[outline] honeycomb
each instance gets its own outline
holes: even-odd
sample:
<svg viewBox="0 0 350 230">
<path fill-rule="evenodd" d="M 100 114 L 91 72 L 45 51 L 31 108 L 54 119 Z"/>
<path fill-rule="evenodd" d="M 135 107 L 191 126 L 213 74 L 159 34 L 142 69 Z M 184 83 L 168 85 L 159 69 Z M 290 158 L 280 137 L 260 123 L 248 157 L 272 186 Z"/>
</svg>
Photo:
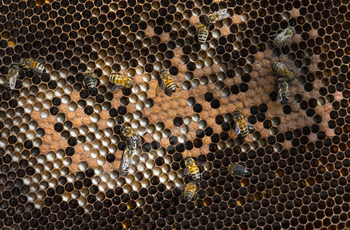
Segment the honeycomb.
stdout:
<svg viewBox="0 0 350 230">
<path fill-rule="evenodd" d="M 106 0 L 27 0 L 2 0 L 0 8 L 0 94 L 0 172 L 0 229 L 133 229 L 226 229 L 272 229 L 343 229 L 350 227 L 349 214 L 350 188 L 347 184 L 350 162 L 349 142 L 350 120 L 348 107 L 350 94 L 349 57 L 349 0 L 309 0 L 296 1 L 288 0 L 237 1 L 201 0 L 130 0 L 126 1 Z M 126 141 L 119 131 L 124 122 L 136 129 L 144 129 L 141 146 L 137 148 L 129 173 L 125 178 L 119 175 L 119 166 Z M 9 91 L 3 87 L 10 64 L 19 62 L 22 57 L 41 61 L 50 73 L 37 76 L 33 71 L 20 71 L 15 90 Z M 287 105 L 277 104 L 276 76 L 270 67 L 276 60 L 285 63 L 297 78 L 290 84 L 291 98 Z M 188 154 L 199 162 L 202 174 L 196 199 L 185 203 L 181 199 L 184 184 L 189 183 L 189 177 L 184 174 L 184 158 Z M 209 28 L 210 34 L 205 44 L 197 44 L 196 28 L 206 14 L 227 8 L 231 17 L 217 22 Z M 238 109 L 256 129 L 245 138 L 235 135 L 231 113 Z M 137 85 L 131 89 L 112 91 L 113 84 L 108 82 L 108 75 L 124 71 Z M 168 70 L 179 88 L 170 97 L 159 87 L 159 72 L 163 69 Z M 295 26 L 296 33 L 284 46 L 274 49 L 270 36 L 278 33 L 289 26 Z M 227 165 L 238 161 L 253 173 L 249 178 L 235 178 L 227 172 Z M 97 90 L 90 92 L 82 86 L 83 72 L 92 70 L 98 77 Z"/>
</svg>

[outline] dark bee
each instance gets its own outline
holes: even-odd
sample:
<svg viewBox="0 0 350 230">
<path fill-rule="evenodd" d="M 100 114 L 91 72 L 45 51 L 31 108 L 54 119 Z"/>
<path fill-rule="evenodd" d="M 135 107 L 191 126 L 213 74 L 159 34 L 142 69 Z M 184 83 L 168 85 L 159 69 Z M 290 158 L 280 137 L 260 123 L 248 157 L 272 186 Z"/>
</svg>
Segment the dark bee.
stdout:
<svg viewBox="0 0 350 230">
<path fill-rule="evenodd" d="M 4 86 L 9 90 L 13 90 L 15 87 L 17 78 L 19 74 L 19 70 L 20 70 L 18 66 L 16 65 L 12 65 L 9 70 L 5 82 Z"/>
<path fill-rule="evenodd" d="M 246 137 L 248 135 L 249 131 L 249 129 L 254 130 L 254 127 L 250 124 L 247 121 L 246 123 L 243 115 L 242 115 L 240 111 L 235 111 L 233 114 L 235 125 L 235 132 L 238 136 L 239 134 L 243 137 Z"/>
<path fill-rule="evenodd" d="M 191 181 L 191 182 L 188 183 L 185 188 L 183 195 L 183 199 L 184 201 L 188 201 L 192 200 L 195 195 L 197 190 L 197 186 L 196 183 L 195 183 Z"/>
<path fill-rule="evenodd" d="M 198 41 L 200 44 L 205 43 L 209 35 L 209 31 L 207 26 L 203 24 L 199 24 L 197 27 L 197 31 Z"/>
<path fill-rule="evenodd" d="M 134 149 L 138 146 L 141 145 L 141 138 L 139 134 L 138 134 L 136 130 L 135 130 L 131 127 L 128 125 L 126 124 L 121 127 L 121 132 L 124 136 L 128 138 L 129 143 Z"/>
<path fill-rule="evenodd" d="M 236 162 L 234 163 L 229 165 L 228 168 L 229 173 L 236 177 L 241 177 L 250 176 L 251 174 L 252 173 L 241 165 Z"/>
<path fill-rule="evenodd" d="M 127 146 L 124 150 L 123 157 L 120 164 L 120 172 L 121 176 L 127 176 L 128 172 L 129 169 L 132 164 L 132 157 L 134 156 L 135 152 L 134 148 L 130 147 L 132 146 Z"/>
<path fill-rule="evenodd" d="M 273 45 L 276 47 L 278 47 L 285 44 L 288 40 L 290 38 L 295 34 L 295 29 L 292 27 L 288 27 L 281 32 L 281 33 L 273 35 L 270 35 L 270 37 L 275 37 L 273 41 Z"/>
<path fill-rule="evenodd" d="M 293 72 L 291 72 L 285 64 L 278 62 L 276 62 L 272 64 L 272 68 L 276 71 L 277 74 L 283 77 L 289 82 L 293 81 L 294 80 L 294 76 Z"/>
<path fill-rule="evenodd" d="M 113 90 L 124 87 L 127 88 L 132 88 L 134 86 L 134 82 L 132 78 L 128 77 L 125 76 L 127 75 L 121 74 L 113 74 L 108 77 L 109 82 L 110 82 L 115 84 L 112 89 Z"/>
<path fill-rule="evenodd" d="M 278 87 L 279 89 L 277 98 L 277 102 L 282 102 L 282 104 L 284 104 L 288 102 L 290 97 L 289 87 L 288 84 L 284 78 L 279 78 L 278 81 Z"/>
<path fill-rule="evenodd" d="M 186 170 L 185 168 L 184 174 L 186 175 L 190 174 L 191 175 L 194 182 L 197 183 L 200 181 L 201 177 L 200 172 L 198 167 L 195 163 L 194 159 L 190 157 L 186 157 L 185 160 Z"/>
<path fill-rule="evenodd" d="M 19 63 L 20 66 L 27 69 L 31 69 L 32 70 L 38 74 L 48 73 L 48 72 L 44 66 L 44 65 L 37 61 L 35 61 L 31 59 L 22 58 Z"/>
<path fill-rule="evenodd" d="M 84 87 L 86 87 L 91 91 L 96 89 L 97 79 L 95 74 L 93 73 L 95 72 L 90 71 L 86 71 L 84 74 L 84 78 L 83 83 Z"/>
<path fill-rule="evenodd" d="M 160 79 L 162 80 L 161 84 L 161 88 L 164 90 L 166 88 L 172 92 L 175 92 L 176 90 L 177 85 L 176 84 L 173 80 L 171 76 L 168 71 L 162 70 L 160 72 Z"/>
</svg>

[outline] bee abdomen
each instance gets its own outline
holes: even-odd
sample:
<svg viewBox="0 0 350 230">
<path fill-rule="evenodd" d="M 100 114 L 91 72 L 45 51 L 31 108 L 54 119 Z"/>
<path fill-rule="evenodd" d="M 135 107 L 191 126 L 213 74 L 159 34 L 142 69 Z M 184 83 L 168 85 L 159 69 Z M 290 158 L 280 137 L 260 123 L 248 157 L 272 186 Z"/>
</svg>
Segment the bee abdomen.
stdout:
<svg viewBox="0 0 350 230">
<path fill-rule="evenodd" d="M 241 124 L 240 127 L 241 133 L 240 133 L 242 137 L 246 137 L 248 135 L 249 131 L 247 125 L 243 124 Z"/>
<path fill-rule="evenodd" d="M 175 92 L 176 91 L 176 87 L 175 82 L 171 79 L 169 79 L 165 81 L 165 83 L 167 87 L 170 91 Z"/>
<path fill-rule="evenodd" d="M 277 47 L 282 44 L 277 40 L 279 39 L 275 38 L 273 41 L 274 48 L 275 47 Z"/>
<path fill-rule="evenodd" d="M 199 43 L 204 43 L 207 39 L 208 35 L 208 31 L 202 30 L 200 30 L 198 34 L 198 39 Z"/>
<path fill-rule="evenodd" d="M 193 180 L 196 181 L 200 180 L 200 176 L 199 169 L 197 166 L 193 166 L 189 168 L 190 172 L 191 175 Z"/>
<path fill-rule="evenodd" d="M 112 83 L 121 85 L 123 82 L 123 77 L 119 76 L 121 75 L 113 74 L 115 75 L 111 75 L 109 78 L 109 81 Z"/>
<path fill-rule="evenodd" d="M 194 192 L 192 191 L 185 191 L 184 194 L 184 199 L 187 201 L 191 200 L 193 198 L 194 194 Z"/>
<path fill-rule="evenodd" d="M 33 62 L 34 64 L 34 70 L 40 74 L 45 73 L 46 71 L 45 67 L 43 66 L 45 65 L 41 65 L 43 64 L 37 62 Z"/>
</svg>

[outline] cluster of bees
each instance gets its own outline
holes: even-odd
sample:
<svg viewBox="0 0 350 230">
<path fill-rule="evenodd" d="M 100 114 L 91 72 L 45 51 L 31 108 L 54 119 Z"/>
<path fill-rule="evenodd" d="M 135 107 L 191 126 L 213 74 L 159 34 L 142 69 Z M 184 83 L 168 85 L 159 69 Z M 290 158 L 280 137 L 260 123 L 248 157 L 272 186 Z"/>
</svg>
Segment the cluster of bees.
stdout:
<svg viewBox="0 0 350 230">
<path fill-rule="evenodd" d="M 132 159 L 135 153 L 136 148 L 141 145 L 141 137 L 138 131 L 134 129 L 128 124 L 124 124 L 120 130 L 123 136 L 126 137 L 128 144 L 124 150 L 122 160 L 120 166 L 120 175 L 126 176 L 132 163 Z M 201 179 L 200 169 L 195 161 L 192 157 L 187 156 L 184 158 L 186 167 L 183 174 L 191 176 L 190 182 L 185 185 L 183 196 L 183 201 L 189 201 L 195 196 L 198 184 Z M 277 102 L 285 103 L 289 101 L 290 95 L 288 87 L 288 83 L 294 80 L 294 75 L 284 63 L 276 62 L 271 65 L 273 69 L 281 78 L 278 79 L 278 90 Z M 21 68 L 33 70 L 37 74 L 49 73 L 40 62 L 29 59 L 21 59 L 18 66 L 14 64 L 10 68 L 6 79 L 5 86 L 9 91 L 15 88 L 16 80 L 19 74 Z M 218 21 L 230 17 L 226 8 L 205 16 L 205 24 L 199 24 L 197 28 L 198 42 L 203 43 L 207 40 L 209 33 L 209 27 Z M 233 112 L 233 119 L 235 123 L 235 133 L 244 137 L 248 136 L 249 130 L 255 130 L 252 125 L 245 121 L 245 118 L 240 111 Z M 132 88 L 135 84 L 134 80 L 125 74 L 113 74 L 108 77 L 109 82 L 114 83 L 112 90 L 123 88 Z M 168 71 L 162 69 L 159 73 L 161 82 L 160 86 L 168 96 L 175 91 L 177 86 Z M 286 44 L 287 40 L 295 34 L 294 27 L 288 27 L 278 34 L 270 36 L 275 37 L 272 44 L 276 47 Z M 228 172 L 236 177 L 243 177 L 251 175 L 251 172 L 238 163 L 233 163 L 228 166 Z M 91 91 L 96 90 L 97 78 L 93 71 L 86 71 L 84 74 L 83 85 Z"/>
<path fill-rule="evenodd" d="M 13 90 L 15 87 L 17 78 L 22 68 L 25 70 L 31 70 L 40 75 L 44 73 L 48 73 L 48 72 L 42 63 L 35 61 L 31 59 L 22 58 L 17 66 L 16 64 L 11 65 L 7 76 L 4 84 L 5 88 L 9 90 Z"/>
</svg>

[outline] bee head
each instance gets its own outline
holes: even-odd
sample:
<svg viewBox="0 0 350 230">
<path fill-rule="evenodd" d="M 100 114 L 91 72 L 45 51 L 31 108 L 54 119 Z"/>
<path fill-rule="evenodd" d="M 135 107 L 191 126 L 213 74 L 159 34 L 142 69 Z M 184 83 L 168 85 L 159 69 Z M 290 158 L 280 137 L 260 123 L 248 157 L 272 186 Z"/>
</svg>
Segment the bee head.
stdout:
<svg viewBox="0 0 350 230">
<path fill-rule="evenodd" d="M 130 88 L 134 88 L 133 87 L 135 83 L 132 78 L 128 78 L 124 81 L 126 82 L 126 87 Z"/>
<path fill-rule="evenodd" d="M 13 64 L 12 66 L 11 64 L 11 68 L 16 69 L 14 70 L 19 70 L 19 67 L 17 65 Z"/>
<path fill-rule="evenodd" d="M 188 166 L 186 165 L 191 165 L 195 162 L 194 161 L 191 157 L 187 157 L 183 160 L 185 160 L 185 165 Z"/>
<path fill-rule="evenodd" d="M 278 83 L 282 83 L 281 84 L 286 82 L 287 81 L 283 78 L 279 78 L 278 81 Z"/>
<path fill-rule="evenodd" d="M 20 66 L 24 66 L 26 63 L 26 59 L 22 58 L 19 63 Z"/>
<path fill-rule="evenodd" d="M 127 146 L 124 151 L 125 153 L 129 155 L 133 154 L 134 149 L 132 148 L 134 147 L 128 146 Z"/>
<path fill-rule="evenodd" d="M 204 22 L 207 26 L 210 25 L 210 20 L 208 16 L 204 16 Z"/>
<path fill-rule="evenodd" d="M 162 75 L 166 73 L 166 71 L 165 70 L 161 70 L 160 73 L 160 75 Z"/>
<path fill-rule="evenodd" d="M 215 21 L 216 17 L 215 19 L 215 14 L 211 14 L 207 17 L 209 21 L 209 23 Z"/>
</svg>

